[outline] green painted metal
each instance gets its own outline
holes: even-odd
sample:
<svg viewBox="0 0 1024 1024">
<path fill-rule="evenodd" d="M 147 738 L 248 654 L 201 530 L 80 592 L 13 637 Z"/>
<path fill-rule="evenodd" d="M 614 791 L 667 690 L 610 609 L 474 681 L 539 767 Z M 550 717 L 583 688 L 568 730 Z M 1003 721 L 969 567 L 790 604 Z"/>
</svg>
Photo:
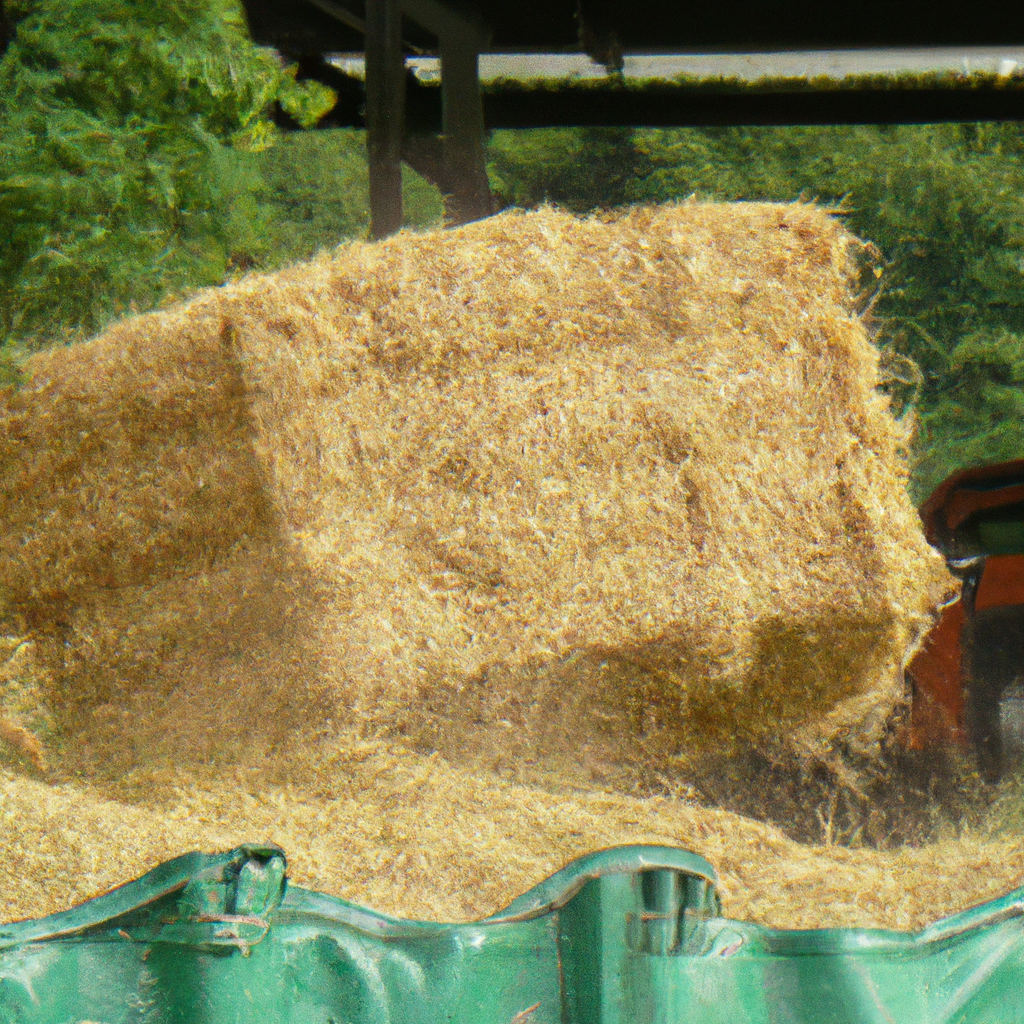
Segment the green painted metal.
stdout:
<svg viewBox="0 0 1024 1024">
<path fill-rule="evenodd" d="M 847 929 L 803 931 L 773 930 L 721 917 L 713 869 L 700 857 L 678 849 L 639 846 L 605 850 L 577 860 L 489 919 L 452 925 L 396 920 L 286 882 L 284 853 L 272 846 L 245 846 L 223 855 L 190 854 L 162 865 L 136 881 L 61 914 L 0 926 L 0 1022 L 14 1024 L 591 1024 L 1012 1024 L 1024 1021 L 1024 889 L 913 933 Z"/>
</svg>

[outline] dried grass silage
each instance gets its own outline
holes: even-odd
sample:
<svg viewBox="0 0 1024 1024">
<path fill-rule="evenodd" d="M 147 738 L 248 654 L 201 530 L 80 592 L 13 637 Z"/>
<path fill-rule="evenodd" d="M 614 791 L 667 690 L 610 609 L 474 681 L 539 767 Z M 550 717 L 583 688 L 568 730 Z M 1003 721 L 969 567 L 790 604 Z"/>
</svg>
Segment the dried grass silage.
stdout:
<svg viewBox="0 0 1024 1024">
<path fill-rule="evenodd" d="M 877 391 L 877 356 L 850 304 L 851 239 L 835 220 L 811 206 L 685 204 L 584 221 L 554 210 L 504 215 L 457 230 L 347 246 L 328 258 L 205 293 L 179 308 L 122 322 L 94 341 L 34 357 L 32 384 L 6 401 L 0 445 L 0 589 L 6 635 L 32 644 L 32 667 L 19 678 L 47 681 L 68 768 L 97 772 L 167 755 L 178 762 L 267 750 L 342 721 L 409 734 L 419 745 L 487 761 L 561 757 L 568 772 L 608 780 L 621 761 L 723 753 L 735 740 L 821 749 L 838 736 L 870 748 L 902 690 L 900 666 L 950 582 L 906 498 L 901 431 Z"/>
<path fill-rule="evenodd" d="M 399 916 L 438 920 L 468 920 L 492 913 L 575 857 L 608 845 L 648 842 L 686 847 L 707 857 L 719 872 L 726 915 L 778 927 L 918 927 L 1024 884 L 1024 840 L 982 842 L 972 837 L 892 851 L 800 846 L 769 826 L 733 814 L 662 798 L 639 799 L 616 793 L 548 792 L 483 773 L 471 774 L 452 769 L 440 757 L 422 757 L 403 748 L 348 737 L 314 761 L 300 765 L 294 784 L 271 786 L 258 768 L 226 772 L 168 772 L 157 787 L 147 778 L 129 803 L 81 783 L 53 785 L 0 774 L 0 921 L 58 911 L 139 874 L 163 860 L 190 849 L 224 850 L 243 842 L 277 841 L 287 852 L 293 881 Z"/>
<path fill-rule="evenodd" d="M 889 853 L 799 847 L 768 826 L 665 799 L 528 786 L 350 735 L 388 728 L 455 755 L 515 764 L 520 779 L 533 759 L 606 787 L 620 761 L 727 749 L 734 730 L 757 743 L 800 731 L 809 744 L 863 727 L 871 739 L 898 692 L 898 666 L 948 581 L 904 494 L 900 430 L 875 392 L 876 357 L 848 303 L 849 239 L 832 219 L 808 207 L 685 205 L 584 222 L 553 211 L 501 217 L 456 231 L 346 247 L 336 257 L 210 292 L 177 309 L 125 322 L 95 341 L 35 357 L 33 384 L 7 401 L 0 438 L 0 588 L 3 721 L 50 740 L 50 783 L 7 774 L 0 785 L 6 918 L 57 910 L 185 850 L 268 838 L 288 848 L 296 881 L 404 915 L 461 919 L 491 912 L 573 856 L 610 843 L 653 841 L 692 847 L 719 866 L 731 915 L 787 926 L 826 924 L 914 926 L 1020 883 L 1021 844 L 962 842 Z"/>
</svg>

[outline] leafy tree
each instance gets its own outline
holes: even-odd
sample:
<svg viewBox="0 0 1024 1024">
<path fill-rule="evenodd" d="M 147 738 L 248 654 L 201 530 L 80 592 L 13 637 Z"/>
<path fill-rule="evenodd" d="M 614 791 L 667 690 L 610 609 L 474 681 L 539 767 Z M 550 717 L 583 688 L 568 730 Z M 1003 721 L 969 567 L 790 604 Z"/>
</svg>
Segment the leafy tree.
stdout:
<svg viewBox="0 0 1024 1024">
<path fill-rule="evenodd" d="M 935 486 L 953 472 L 969 466 L 1021 458 L 1024 453 L 1024 335 L 983 328 L 970 335 L 957 345 L 950 354 L 944 375 L 945 386 L 936 399 L 921 414 L 922 456 L 916 471 L 917 497 L 923 500 Z"/>
<path fill-rule="evenodd" d="M 170 293 L 222 281 L 232 265 L 257 261 L 264 225 L 252 199 L 255 184 L 248 166 L 232 154 L 266 147 L 274 130 L 265 112 L 276 97 L 309 121 L 331 103 L 323 87 L 298 87 L 271 51 L 256 48 L 248 38 L 239 8 L 232 0 L 171 0 L 158 6 L 140 0 L 15 0 L 7 6 L 15 34 L 0 63 L 0 225 L 6 242 L 0 252 L 0 345 L 38 346 L 49 340 L 71 340 L 94 333 L 112 318 L 157 304 Z"/>
<path fill-rule="evenodd" d="M 650 171 L 650 162 L 634 144 L 635 132 L 631 129 L 556 128 L 539 130 L 499 131 L 493 133 L 488 146 L 488 177 L 498 206 L 532 207 L 545 201 L 579 212 L 619 206 L 631 202 L 635 183 Z"/>
<path fill-rule="evenodd" d="M 369 228 L 369 181 L 364 132 L 348 128 L 291 133 L 278 139 L 273 146 L 257 153 L 242 155 L 256 181 L 254 196 L 263 213 L 260 229 L 263 249 L 258 266 L 268 269 L 311 256 L 318 251 L 338 245 L 344 239 L 366 236 Z M 444 210 L 439 192 L 407 167 L 403 166 L 403 208 L 406 225 L 416 228 L 440 223 Z"/>
</svg>

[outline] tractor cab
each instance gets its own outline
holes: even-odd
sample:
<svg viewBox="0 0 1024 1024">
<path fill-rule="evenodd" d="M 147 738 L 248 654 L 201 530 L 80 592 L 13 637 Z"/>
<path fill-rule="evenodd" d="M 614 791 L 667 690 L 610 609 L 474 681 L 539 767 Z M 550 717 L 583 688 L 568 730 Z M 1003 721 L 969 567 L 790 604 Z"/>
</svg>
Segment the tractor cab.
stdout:
<svg viewBox="0 0 1024 1024">
<path fill-rule="evenodd" d="M 961 594 L 941 610 L 940 618 L 906 671 L 912 688 L 911 722 L 906 738 L 909 749 L 926 749 L 951 745 L 974 749 L 983 776 L 996 780 L 1007 768 L 1024 761 L 1024 459 L 959 472 L 943 482 L 921 508 L 927 540 L 944 553 L 951 571 L 964 581 Z"/>
</svg>

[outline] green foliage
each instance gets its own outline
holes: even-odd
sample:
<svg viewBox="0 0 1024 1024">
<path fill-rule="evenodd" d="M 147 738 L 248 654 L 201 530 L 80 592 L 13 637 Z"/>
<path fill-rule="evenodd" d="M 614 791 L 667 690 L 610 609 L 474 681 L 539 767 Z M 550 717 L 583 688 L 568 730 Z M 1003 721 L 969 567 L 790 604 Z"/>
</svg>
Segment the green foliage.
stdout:
<svg viewBox="0 0 1024 1024">
<path fill-rule="evenodd" d="M 0 354 L 15 344 L 29 349 L 90 336 L 120 316 L 153 308 L 195 288 L 219 284 L 239 272 L 277 267 L 366 232 L 369 220 L 367 167 L 362 132 L 337 131 L 280 135 L 267 115 L 275 100 L 302 125 L 313 125 L 334 103 L 334 93 L 317 83 L 296 81 L 294 68 L 283 68 L 273 52 L 255 47 L 248 38 L 238 0 L 172 0 L 156 7 L 141 0 L 16 0 L 10 12 L 18 31 L 0 66 L 0 223 L 6 242 L 0 253 Z M 406 223 L 417 228 L 440 221 L 439 193 L 412 172 L 405 173 Z M 4 355 L 2 379 L 17 379 L 15 358 Z"/>
<path fill-rule="evenodd" d="M 364 236 L 369 228 L 369 184 L 364 132 L 355 130 L 339 129 L 285 135 L 267 150 L 246 157 L 250 172 L 259 177 L 253 195 L 264 214 L 260 229 L 264 250 L 254 264 L 266 270 L 313 255 L 317 251 L 337 246 L 343 239 Z M 405 226 L 423 228 L 440 222 L 443 212 L 440 194 L 406 166 L 403 170 L 403 202 Z"/>
<path fill-rule="evenodd" d="M 970 466 L 1021 458 L 1024 453 L 1024 335 L 982 329 L 968 336 L 952 350 L 943 376 L 944 386 L 921 415 L 921 457 L 914 480 L 914 496 L 922 502 L 940 482 L 953 472 Z"/>
<path fill-rule="evenodd" d="M 140 0 L 16 0 L 9 10 L 17 32 L 0 65 L 0 219 L 6 245 L 0 250 L 0 346 L 18 342 L 31 346 L 90 335 L 120 315 L 156 305 L 170 294 L 221 281 L 232 265 L 251 263 L 260 247 L 259 224 L 251 199 L 256 184 L 245 162 L 231 156 L 267 146 L 275 134 L 266 112 L 278 94 L 303 116 L 311 116 L 327 102 L 322 90 L 303 94 L 270 51 L 252 46 L 235 0 L 176 0 L 156 6 Z"/>
<path fill-rule="evenodd" d="M 633 144 L 635 132 L 631 129 L 556 128 L 547 130 L 499 131 L 493 133 L 488 149 L 488 173 L 492 189 L 499 206 L 531 207 L 549 201 L 578 212 L 618 206 L 631 202 L 634 183 L 649 170 L 649 163 Z"/>
<path fill-rule="evenodd" d="M 277 98 L 282 109 L 292 117 L 301 128 L 313 128 L 322 117 L 332 109 L 337 98 L 333 90 L 318 82 L 311 80 L 300 82 L 296 81 L 297 67 L 293 66 L 285 70 L 279 82 Z"/>
<path fill-rule="evenodd" d="M 516 133 L 496 133 L 490 149 L 491 170 L 503 200 L 525 206 L 550 200 L 578 211 L 630 202 L 662 202 L 691 195 L 730 200 L 814 200 L 839 208 L 852 231 L 875 244 L 882 254 L 881 290 L 872 306 L 880 344 L 892 357 L 913 360 L 920 369 L 918 393 L 920 427 L 914 490 L 919 499 L 948 472 L 968 465 L 1024 455 L 1021 421 L 1024 387 L 1019 372 L 1024 325 L 1024 141 L 1019 125 L 972 125 L 603 130 Z M 591 170 L 600 161 L 607 186 L 594 187 Z M 550 157 L 555 173 L 542 176 L 536 161 Z"/>
</svg>

